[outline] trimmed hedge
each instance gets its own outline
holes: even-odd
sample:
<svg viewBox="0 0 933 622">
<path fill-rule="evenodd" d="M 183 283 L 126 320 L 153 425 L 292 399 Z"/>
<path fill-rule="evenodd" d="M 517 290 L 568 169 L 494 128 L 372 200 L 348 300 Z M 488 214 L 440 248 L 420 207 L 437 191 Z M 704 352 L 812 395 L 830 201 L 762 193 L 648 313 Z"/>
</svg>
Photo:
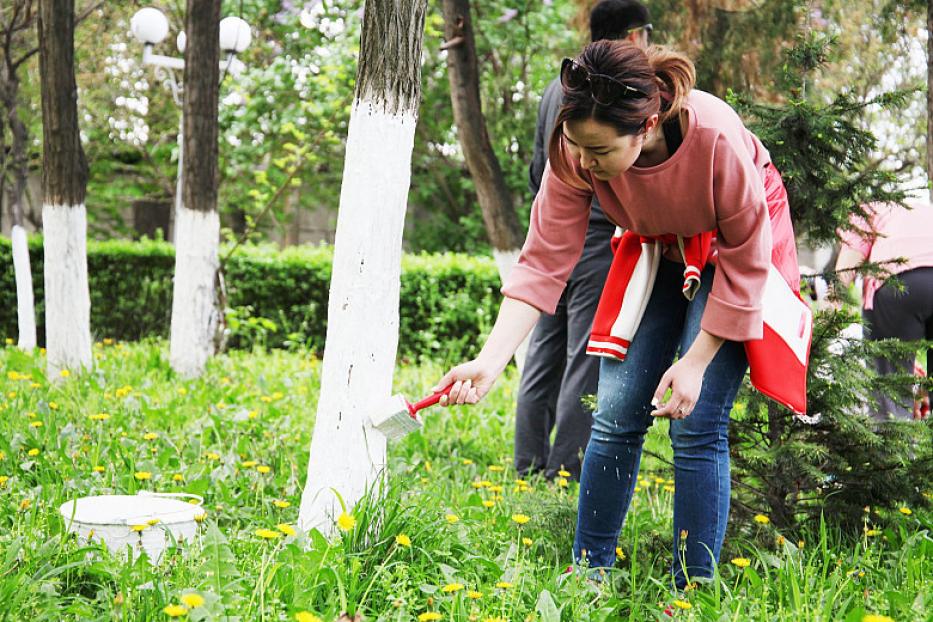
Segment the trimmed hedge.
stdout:
<svg viewBox="0 0 933 622">
<path fill-rule="evenodd" d="M 326 331 L 326 316 L 332 253 L 331 247 L 290 247 L 281 251 L 269 245 L 241 247 L 228 262 L 225 273 L 231 347 L 249 347 L 258 343 L 272 348 L 303 344 L 322 353 Z M 434 255 L 409 255 L 403 256 L 400 299 L 400 332 L 399 355 L 404 358 L 426 357 L 437 360 L 455 360 L 474 355 L 494 320 L 500 299 L 498 274 L 493 260 L 449 253 Z M 170 322 L 174 249 L 168 242 L 88 241 L 88 261 L 91 301 L 91 328 L 95 337 L 134 341 L 149 337 L 168 337 Z M 7 337 L 17 335 L 16 294 L 10 239 L 0 238 L 0 328 Z M 43 253 L 41 237 L 30 238 L 29 242 L 40 344 L 44 342 Z"/>
</svg>

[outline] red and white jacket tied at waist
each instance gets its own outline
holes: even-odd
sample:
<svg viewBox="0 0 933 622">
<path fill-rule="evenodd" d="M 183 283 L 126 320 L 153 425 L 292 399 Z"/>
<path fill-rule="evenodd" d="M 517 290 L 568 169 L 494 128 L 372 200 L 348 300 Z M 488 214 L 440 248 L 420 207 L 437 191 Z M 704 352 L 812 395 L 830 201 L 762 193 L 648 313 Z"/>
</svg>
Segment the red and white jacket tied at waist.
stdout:
<svg viewBox="0 0 933 622">
<path fill-rule="evenodd" d="M 676 242 L 685 261 L 683 295 L 691 301 L 699 290 L 702 271 L 709 260 L 715 263 L 714 234 L 709 232 L 686 238 L 675 236 L 646 237 L 618 229 L 612 241 L 614 257 L 597 309 L 587 350 L 588 354 L 624 360 L 637 330 L 652 292 L 664 246 Z M 772 263 L 763 295 L 763 339 L 744 342 L 753 386 L 763 394 L 801 415 L 806 414 L 806 380 L 812 329 L 812 312 L 792 287 Z"/>
</svg>

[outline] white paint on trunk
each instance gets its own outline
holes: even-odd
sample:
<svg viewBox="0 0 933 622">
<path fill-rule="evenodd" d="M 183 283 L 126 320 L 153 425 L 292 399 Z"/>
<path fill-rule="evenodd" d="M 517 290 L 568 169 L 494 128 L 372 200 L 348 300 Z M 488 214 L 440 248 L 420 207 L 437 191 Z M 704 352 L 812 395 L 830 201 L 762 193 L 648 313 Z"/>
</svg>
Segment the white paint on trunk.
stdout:
<svg viewBox="0 0 933 622">
<path fill-rule="evenodd" d="M 58 379 L 61 369 L 77 369 L 92 366 L 92 347 L 89 322 L 90 306 L 87 270 L 86 237 L 86 210 L 83 204 L 72 206 L 43 204 L 45 307 L 45 321 L 48 375 L 50 379 Z"/>
<path fill-rule="evenodd" d="M 215 332 L 219 318 L 215 300 L 215 281 L 219 263 L 218 253 L 219 239 L 219 218 L 216 211 L 199 211 L 180 206 L 176 211 L 175 230 L 175 252 L 176 256 L 171 324 L 170 349 L 170 362 L 173 369 L 182 376 L 190 378 L 199 376 L 203 373 L 207 360 L 213 353 Z"/>
<path fill-rule="evenodd" d="M 411 157 L 417 116 L 416 109 L 388 115 L 381 106 L 366 100 L 357 100 L 351 112 L 336 233 L 321 388 L 311 445 L 307 480 L 303 492 L 298 521 L 302 529 L 315 528 L 332 535 L 335 521 L 341 510 L 338 494 L 349 512 L 370 487 L 375 486 L 386 464 L 386 439 L 367 423 L 373 409 L 390 396 L 398 341 L 401 244 L 410 178 Z"/>
<path fill-rule="evenodd" d="M 521 248 L 507 250 L 501 250 L 493 249 L 493 256 L 500 275 L 501 283 L 505 282 L 512 268 L 517 262 L 521 252 Z M 514 357 L 517 368 L 520 374 L 523 369 L 525 362 L 530 339 L 530 332 L 516 350 Z"/>
<path fill-rule="evenodd" d="M 23 350 L 29 351 L 35 348 L 37 343 L 34 301 L 34 293 L 26 231 L 21 225 L 14 225 L 11 231 L 12 251 L 17 297 L 18 335 L 18 347 Z"/>
</svg>

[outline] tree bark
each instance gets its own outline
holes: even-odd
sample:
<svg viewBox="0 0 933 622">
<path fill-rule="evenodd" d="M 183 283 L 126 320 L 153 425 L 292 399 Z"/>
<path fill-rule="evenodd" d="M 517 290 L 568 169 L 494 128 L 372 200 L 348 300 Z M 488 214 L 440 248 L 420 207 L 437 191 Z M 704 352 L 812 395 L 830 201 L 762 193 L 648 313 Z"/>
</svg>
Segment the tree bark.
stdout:
<svg viewBox="0 0 933 622">
<path fill-rule="evenodd" d="M 476 189 L 487 233 L 494 250 L 511 254 L 522 246 L 524 236 L 500 165 L 491 145 L 481 107 L 476 49 L 470 14 L 469 0 L 442 0 L 442 7 L 445 24 L 445 37 L 450 44 L 447 50 L 447 63 L 453 113 L 465 159 Z"/>
<path fill-rule="evenodd" d="M 181 199 L 175 214 L 175 236 L 176 258 L 171 327 L 170 361 L 174 370 L 186 378 L 202 375 L 207 361 L 215 349 L 215 333 L 219 319 L 215 289 L 218 268 L 219 220 L 217 209 L 218 175 L 218 150 L 219 36 L 220 0 L 188 0 L 186 21 L 187 45 L 185 51 L 183 116 L 183 177 Z"/>
<path fill-rule="evenodd" d="M 386 438 L 370 425 L 369 418 L 390 395 L 398 341 L 401 246 L 420 93 L 420 67 L 426 0 L 368 0 L 365 7 L 355 98 L 350 118 L 336 233 L 320 394 L 298 522 L 303 529 L 316 528 L 330 534 L 343 505 L 349 512 L 385 472 Z"/>
<path fill-rule="evenodd" d="M 92 365 L 91 339 L 89 322 L 90 304 L 87 275 L 85 198 L 88 169 L 80 139 L 74 64 L 74 0 L 40 0 L 38 18 L 39 54 L 43 125 L 43 228 L 44 232 L 47 362 L 49 378 L 57 378 L 61 369 L 88 367 Z"/>
</svg>

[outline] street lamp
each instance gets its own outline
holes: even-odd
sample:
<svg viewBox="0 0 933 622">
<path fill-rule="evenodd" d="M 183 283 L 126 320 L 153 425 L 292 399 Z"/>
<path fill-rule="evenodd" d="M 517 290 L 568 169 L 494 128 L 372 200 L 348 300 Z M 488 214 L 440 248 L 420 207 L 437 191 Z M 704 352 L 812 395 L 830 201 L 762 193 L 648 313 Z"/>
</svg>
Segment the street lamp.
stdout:
<svg viewBox="0 0 933 622">
<path fill-rule="evenodd" d="M 169 30 L 169 21 L 159 9 L 149 7 L 138 10 L 131 19 L 130 26 L 132 34 L 144 45 L 142 63 L 155 67 L 155 75 L 170 87 L 173 99 L 178 106 L 182 105 L 182 85 L 175 75 L 175 70 L 184 71 L 184 59 L 156 54 L 152 50 L 167 37 Z M 251 29 L 247 22 L 237 16 L 228 16 L 219 22 L 219 39 L 221 52 L 226 56 L 220 61 L 221 81 L 227 73 L 237 76 L 245 69 L 245 64 L 235 57 L 251 44 Z M 179 121 L 178 144 L 179 153 L 176 185 L 175 208 L 176 214 L 181 204 L 182 176 L 184 141 L 182 116 Z M 181 30 L 176 37 L 176 46 L 179 52 L 183 54 L 186 46 L 186 34 Z"/>
</svg>

